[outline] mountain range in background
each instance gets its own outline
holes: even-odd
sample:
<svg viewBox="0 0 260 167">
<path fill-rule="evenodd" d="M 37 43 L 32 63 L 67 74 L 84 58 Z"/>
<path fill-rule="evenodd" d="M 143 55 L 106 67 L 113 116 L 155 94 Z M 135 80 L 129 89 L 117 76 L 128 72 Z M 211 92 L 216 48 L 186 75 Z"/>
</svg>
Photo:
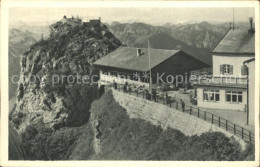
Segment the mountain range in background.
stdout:
<svg viewBox="0 0 260 167">
<path fill-rule="evenodd" d="M 215 47 L 229 29 L 229 25 L 222 24 L 218 25 L 212 25 L 207 22 L 183 25 L 174 25 L 169 23 L 162 26 L 154 26 L 143 23 L 127 23 L 121 24 L 117 22 L 113 22 L 109 27 L 111 32 L 120 40 L 128 46 L 133 47 L 147 47 L 147 42 L 149 38 L 151 48 L 164 49 L 171 49 L 182 50 L 204 62 L 211 66 L 212 62 L 212 59 L 210 55 L 211 50 Z"/>
<path fill-rule="evenodd" d="M 116 21 L 108 25 L 111 32 L 123 43 L 130 47 L 147 47 L 147 42 L 149 38 L 151 48 L 164 49 L 170 49 L 182 50 L 189 54 L 206 63 L 211 66 L 212 62 L 211 52 L 227 32 L 230 28 L 230 23 L 219 23 L 213 24 L 206 21 L 200 22 L 201 23 L 175 24 L 167 23 L 161 26 L 151 25 L 139 22 L 131 23 L 121 23 Z M 235 23 L 235 28 L 248 29 L 250 23 L 242 22 Z"/>
</svg>

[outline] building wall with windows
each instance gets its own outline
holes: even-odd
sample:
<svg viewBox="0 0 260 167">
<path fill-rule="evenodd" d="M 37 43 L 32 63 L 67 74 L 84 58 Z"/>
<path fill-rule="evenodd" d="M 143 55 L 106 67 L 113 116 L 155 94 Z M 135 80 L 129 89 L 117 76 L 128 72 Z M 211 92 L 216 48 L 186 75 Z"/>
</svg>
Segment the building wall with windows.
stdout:
<svg viewBox="0 0 260 167">
<path fill-rule="evenodd" d="M 246 89 L 230 88 L 207 87 L 206 87 L 201 87 L 197 88 L 197 97 L 198 107 L 206 108 L 223 109 L 234 110 L 245 111 L 245 109 L 247 102 L 247 93 Z M 206 96 L 205 96 L 208 92 L 209 94 L 210 95 Z"/>
<path fill-rule="evenodd" d="M 246 75 L 241 75 L 242 68 L 243 64 L 243 62 L 255 56 L 253 55 L 238 55 L 234 56 L 230 55 L 214 55 L 213 53 L 212 57 L 213 55 L 213 76 L 221 76 L 225 75 L 226 76 L 239 77 L 246 78 Z M 228 70 L 224 68 L 224 66 L 226 65 L 230 65 L 229 74 L 226 74 L 222 73 L 221 75 L 221 65 L 224 65 L 223 67 L 224 69 L 223 68 L 224 72 L 228 71 Z"/>
</svg>

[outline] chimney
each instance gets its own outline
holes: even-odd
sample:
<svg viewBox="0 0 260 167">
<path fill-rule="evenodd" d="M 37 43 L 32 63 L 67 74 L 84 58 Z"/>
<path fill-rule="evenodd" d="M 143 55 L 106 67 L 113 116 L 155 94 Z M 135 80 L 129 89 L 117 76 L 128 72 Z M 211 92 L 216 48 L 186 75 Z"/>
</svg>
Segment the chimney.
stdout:
<svg viewBox="0 0 260 167">
<path fill-rule="evenodd" d="M 250 33 L 254 33 L 253 24 L 253 18 L 251 17 L 249 18 L 250 24 L 250 29 L 247 31 Z"/>
<path fill-rule="evenodd" d="M 137 57 L 141 56 L 141 49 L 139 48 L 137 48 Z"/>
</svg>

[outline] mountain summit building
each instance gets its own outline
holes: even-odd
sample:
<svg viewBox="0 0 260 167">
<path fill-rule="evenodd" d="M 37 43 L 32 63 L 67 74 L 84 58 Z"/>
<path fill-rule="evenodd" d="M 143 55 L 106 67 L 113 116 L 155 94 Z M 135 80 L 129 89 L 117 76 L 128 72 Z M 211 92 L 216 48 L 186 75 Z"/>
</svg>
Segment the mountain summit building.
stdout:
<svg viewBox="0 0 260 167">
<path fill-rule="evenodd" d="M 222 109 L 235 110 L 248 111 L 248 103 L 249 97 L 254 99 L 254 97 L 250 97 L 248 90 L 248 82 L 250 82 L 250 78 L 254 76 L 248 76 L 248 70 L 252 70 L 247 67 L 249 60 L 254 59 L 255 55 L 255 35 L 254 30 L 252 27 L 252 21 L 250 18 L 250 29 L 230 29 L 228 32 L 212 52 L 213 66 L 213 77 L 208 79 L 203 80 L 199 80 L 195 85 L 197 88 L 197 97 L 198 107 Z"/>
<path fill-rule="evenodd" d="M 150 49 L 150 67 L 149 64 L 149 58 L 148 49 L 146 48 L 119 47 L 119 48 L 98 60 L 94 64 L 100 71 L 100 76 L 99 85 L 106 85 L 115 82 L 122 84 L 127 83 L 129 84 L 142 85 L 148 88 L 150 79 L 150 71 L 151 69 L 152 83 L 154 85 L 159 85 L 163 83 L 162 81 L 166 82 L 167 76 L 186 75 L 184 74 L 188 73 L 193 70 L 204 68 L 209 66 L 196 58 L 180 50 L 172 50 L 154 49 Z"/>
</svg>

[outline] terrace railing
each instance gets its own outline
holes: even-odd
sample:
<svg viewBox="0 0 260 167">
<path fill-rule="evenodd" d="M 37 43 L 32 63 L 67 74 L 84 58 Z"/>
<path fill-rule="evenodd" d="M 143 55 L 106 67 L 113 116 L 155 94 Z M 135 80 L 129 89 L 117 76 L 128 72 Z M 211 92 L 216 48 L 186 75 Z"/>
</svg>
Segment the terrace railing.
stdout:
<svg viewBox="0 0 260 167">
<path fill-rule="evenodd" d="M 196 78 L 193 82 L 193 83 L 198 84 L 223 84 L 228 85 L 226 84 L 237 85 L 246 85 L 247 83 L 247 78 L 233 77 L 219 77 L 215 76 L 213 77 L 208 77 Z"/>
<path fill-rule="evenodd" d="M 148 100 L 154 101 L 154 102 L 162 104 L 175 109 L 181 112 L 191 115 L 208 122 L 225 130 L 229 132 L 234 134 L 236 136 L 241 138 L 246 141 L 248 141 L 254 143 L 255 141 L 255 134 L 249 130 L 246 129 L 225 119 L 213 114 L 201 109 L 197 107 L 185 105 L 184 107 L 175 99 L 170 97 L 166 98 L 167 97 L 161 97 L 157 95 L 156 98 L 148 97 L 147 97 L 145 92 L 141 92 L 135 91 L 136 92 L 130 91 L 124 91 L 122 87 L 118 87 L 117 90 L 134 96 Z"/>
</svg>

